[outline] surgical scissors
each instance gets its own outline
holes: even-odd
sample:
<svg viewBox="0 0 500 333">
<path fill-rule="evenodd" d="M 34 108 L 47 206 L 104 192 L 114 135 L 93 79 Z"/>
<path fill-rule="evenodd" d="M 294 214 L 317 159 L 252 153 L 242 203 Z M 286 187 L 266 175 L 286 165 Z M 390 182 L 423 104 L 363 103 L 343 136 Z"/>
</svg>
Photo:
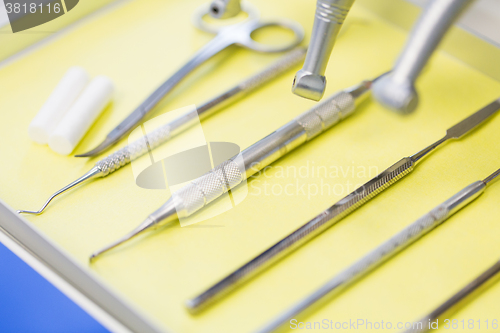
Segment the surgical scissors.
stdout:
<svg viewBox="0 0 500 333">
<path fill-rule="evenodd" d="M 205 6 L 197 10 L 193 18 L 194 24 L 200 29 L 217 35 L 209 43 L 204 46 L 183 66 L 168 79 L 157 89 L 116 127 L 107 135 L 104 141 L 92 150 L 84 154 L 76 155 L 76 157 L 87 157 L 96 155 L 106 150 L 125 136 L 134 128 L 149 114 L 153 111 L 154 107 L 190 73 L 203 63 L 233 44 L 259 52 L 266 53 L 273 53 L 286 51 L 291 49 L 301 43 L 304 36 L 304 32 L 302 26 L 296 22 L 284 19 L 262 22 L 258 20 L 258 14 L 255 9 L 247 4 L 244 9 L 249 15 L 245 21 L 233 25 L 225 26 L 212 25 L 203 20 L 209 9 Z M 257 30 L 270 26 L 276 26 L 291 30 L 294 34 L 294 39 L 290 42 L 279 45 L 269 45 L 260 43 L 252 39 L 252 34 Z"/>
</svg>

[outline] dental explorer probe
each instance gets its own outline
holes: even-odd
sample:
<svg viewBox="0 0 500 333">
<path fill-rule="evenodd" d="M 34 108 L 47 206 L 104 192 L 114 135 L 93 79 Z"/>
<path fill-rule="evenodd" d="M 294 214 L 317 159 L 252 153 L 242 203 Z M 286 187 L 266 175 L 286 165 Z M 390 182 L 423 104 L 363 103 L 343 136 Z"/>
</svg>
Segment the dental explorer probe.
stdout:
<svg viewBox="0 0 500 333">
<path fill-rule="evenodd" d="M 52 200 L 60 194 L 88 180 L 105 177 L 151 150 L 166 142 L 190 127 L 196 119 L 196 115 L 193 111 L 187 113 L 160 127 L 149 134 L 117 151 L 96 163 L 94 167 L 84 175 L 68 185 L 53 194 L 45 203 L 40 210 L 36 211 L 19 210 L 18 213 L 35 214 L 41 214 Z M 267 68 L 253 76 L 243 81 L 234 87 L 212 99 L 197 108 L 197 114 L 200 120 L 207 118 L 229 104 L 243 97 L 257 89 L 263 84 L 267 83 L 297 64 L 304 59 L 306 51 L 304 47 L 299 47 L 286 54 Z"/>
<path fill-rule="evenodd" d="M 496 100 L 461 122 L 447 130 L 447 134 L 442 139 L 413 155 L 402 159 L 372 179 L 302 226 L 230 274 L 202 293 L 186 302 L 186 306 L 191 312 L 199 311 L 204 307 L 222 297 L 285 256 L 297 249 L 297 248 L 335 224 L 405 176 L 410 173 L 422 158 L 450 139 L 459 139 L 500 110 L 500 100 Z"/>
<path fill-rule="evenodd" d="M 313 293 L 300 301 L 279 316 L 257 333 L 268 333 L 276 330 L 310 306 L 321 299 L 323 299 L 327 296 L 332 296 L 336 295 L 363 276 L 376 268 L 395 255 L 444 222 L 450 217 L 480 196 L 496 177 L 500 175 L 500 170 L 497 171 L 484 180 L 475 182 L 469 185 L 446 201 L 439 205 L 381 245 L 349 267 L 334 277 Z"/>
<path fill-rule="evenodd" d="M 258 171 L 287 154 L 294 149 L 309 141 L 354 112 L 358 104 L 367 96 L 373 81 L 364 81 L 355 86 L 337 93 L 297 117 L 274 132 L 252 145 L 237 155 L 222 163 L 206 174 L 192 181 L 184 187 L 173 193 L 171 198 L 135 229 L 117 241 L 92 255 L 89 260 L 113 248 L 150 228 L 157 227 L 190 215 L 201 209 L 251 176 Z"/>
</svg>

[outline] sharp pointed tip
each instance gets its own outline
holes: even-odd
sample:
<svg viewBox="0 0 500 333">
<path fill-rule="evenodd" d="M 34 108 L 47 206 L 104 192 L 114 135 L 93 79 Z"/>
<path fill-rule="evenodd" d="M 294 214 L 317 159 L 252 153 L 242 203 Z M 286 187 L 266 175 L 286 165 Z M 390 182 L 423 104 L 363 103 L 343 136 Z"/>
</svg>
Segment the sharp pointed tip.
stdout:
<svg viewBox="0 0 500 333">
<path fill-rule="evenodd" d="M 152 220 L 148 217 L 141 225 L 128 234 L 122 237 L 116 241 L 98 251 L 93 253 L 89 259 L 91 261 L 98 256 L 104 253 L 117 247 L 138 235 L 148 229 L 155 224 L 154 220 Z"/>
<path fill-rule="evenodd" d="M 91 263 L 96 257 L 120 245 L 128 239 L 129 238 L 125 239 L 123 238 L 119 240 L 118 240 L 102 249 L 92 254 L 89 259 Z"/>
<path fill-rule="evenodd" d="M 19 214 L 25 214 L 38 215 L 42 213 L 43 211 L 44 210 L 36 211 L 31 211 L 21 210 L 17 210 L 16 213 Z"/>
</svg>

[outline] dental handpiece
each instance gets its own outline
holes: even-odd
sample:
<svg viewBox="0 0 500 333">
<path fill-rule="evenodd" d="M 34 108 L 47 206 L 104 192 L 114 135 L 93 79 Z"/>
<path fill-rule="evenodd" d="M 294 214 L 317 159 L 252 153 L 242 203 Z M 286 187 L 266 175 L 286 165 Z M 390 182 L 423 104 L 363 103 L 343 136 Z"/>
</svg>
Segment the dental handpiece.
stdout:
<svg viewBox="0 0 500 333">
<path fill-rule="evenodd" d="M 258 171 L 287 154 L 294 149 L 311 140 L 354 112 L 358 104 L 367 96 L 373 81 L 364 81 L 358 85 L 335 94 L 326 100 L 307 111 L 269 135 L 246 149 L 239 154 L 222 163 L 206 174 L 192 181 L 186 186 L 173 193 L 171 198 L 162 206 L 154 212 L 141 224 L 131 232 L 110 245 L 92 255 L 91 260 L 97 256 L 113 248 L 148 229 L 161 226 L 184 217 L 190 216 L 227 192 Z"/>
<path fill-rule="evenodd" d="M 450 27 L 460 16 L 475 0 L 432 0 L 428 4 L 418 21 L 413 28 L 409 38 L 391 73 L 377 82 L 373 89 L 373 97 L 383 105 L 400 113 L 409 113 L 415 110 L 418 104 L 418 95 L 414 85 L 423 68 Z"/>
<path fill-rule="evenodd" d="M 442 139 L 413 155 L 402 159 L 314 218 L 227 276 L 197 296 L 187 301 L 185 306 L 192 312 L 199 311 L 226 295 L 236 288 L 249 280 L 305 243 L 340 221 L 345 217 L 359 208 L 383 191 L 410 173 L 423 158 L 443 143 L 451 139 L 459 139 L 498 112 L 500 108 L 500 99 L 491 103 L 458 124 L 447 130 L 447 134 Z"/>
<path fill-rule="evenodd" d="M 316 12 L 307 55 L 302 69 L 297 72 L 293 82 L 292 89 L 293 93 L 302 97 L 313 100 L 318 101 L 322 98 L 326 87 L 326 81 L 325 72 L 333 47 L 347 15 L 355 0 L 317 0 Z"/>
<path fill-rule="evenodd" d="M 197 108 L 197 114 L 193 112 L 189 112 L 158 128 L 154 131 L 97 162 L 92 169 L 82 176 L 53 194 L 38 211 L 19 210 L 18 213 L 33 214 L 41 214 L 52 200 L 57 196 L 78 185 L 90 180 L 107 176 L 153 149 L 161 145 L 190 127 L 194 124 L 197 117 L 202 120 L 207 118 L 231 103 L 242 98 L 262 85 L 269 82 L 303 60 L 306 52 L 305 48 L 299 47 L 287 53 L 277 61 L 264 70 L 253 76 L 243 81 L 239 84 L 220 95 L 206 102 Z"/>
<path fill-rule="evenodd" d="M 454 214 L 480 196 L 485 190 L 488 185 L 500 174 L 500 170 L 498 170 L 484 181 L 478 181 L 471 184 L 429 212 L 349 267 L 334 277 L 314 292 L 284 312 L 263 328 L 257 333 L 267 333 L 272 332 L 279 328 L 290 320 L 315 303 L 322 299 L 334 297 L 361 278 L 434 229 L 445 221 Z M 426 319 L 423 323 L 425 328 L 428 322 Z M 418 332 L 425 332 L 426 330 L 418 330 Z"/>
</svg>

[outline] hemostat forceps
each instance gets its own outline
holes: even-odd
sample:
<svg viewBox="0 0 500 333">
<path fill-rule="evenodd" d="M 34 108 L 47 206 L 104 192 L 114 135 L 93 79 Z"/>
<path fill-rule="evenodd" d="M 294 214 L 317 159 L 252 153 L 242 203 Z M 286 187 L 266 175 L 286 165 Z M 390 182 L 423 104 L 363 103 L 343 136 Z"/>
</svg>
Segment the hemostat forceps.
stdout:
<svg viewBox="0 0 500 333">
<path fill-rule="evenodd" d="M 296 46 L 303 40 L 304 34 L 302 27 L 297 22 L 282 19 L 265 22 L 261 22 L 257 19 L 258 15 L 252 7 L 245 7 L 250 17 L 245 21 L 231 26 L 211 26 L 202 20 L 206 11 L 197 11 L 194 18 L 196 26 L 205 31 L 217 34 L 214 38 L 197 52 L 187 63 L 176 72 L 156 90 L 141 104 L 115 128 L 109 133 L 104 141 L 92 150 L 84 154 L 76 155 L 78 157 L 85 157 L 97 155 L 119 141 L 141 122 L 167 94 L 197 67 L 212 57 L 228 47 L 235 44 L 258 52 L 270 53 L 286 51 Z M 259 43 L 251 38 L 252 33 L 259 29 L 264 28 L 270 26 L 279 26 L 291 30 L 294 34 L 294 39 L 290 42 L 281 45 L 273 46 Z"/>
</svg>

